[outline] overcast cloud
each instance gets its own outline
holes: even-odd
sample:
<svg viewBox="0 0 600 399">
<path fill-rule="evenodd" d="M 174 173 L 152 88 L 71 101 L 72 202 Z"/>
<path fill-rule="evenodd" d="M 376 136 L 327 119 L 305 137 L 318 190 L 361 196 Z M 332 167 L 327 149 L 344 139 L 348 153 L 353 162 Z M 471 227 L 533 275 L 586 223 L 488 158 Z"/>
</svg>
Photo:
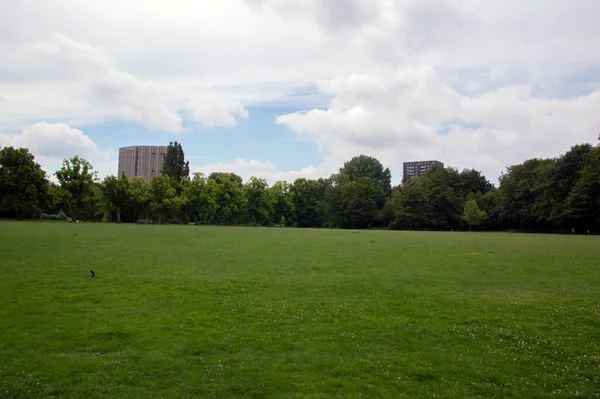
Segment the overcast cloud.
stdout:
<svg viewBox="0 0 600 399">
<path fill-rule="evenodd" d="M 89 124 L 123 120 L 166 134 L 165 142 L 183 134 L 199 134 L 185 129 L 184 119 L 205 128 L 232 127 L 252 116 L 249 105 L 297 102 L 305 111 L 275 116 L 272 123 L 285 126 L 301 139 L 312 141 L 325 156 L 323 164 L 307 165 L 299 171 L 281 171 L 268 160 L 224 159 L 210 165 L 194 164 L 194 171 L 230 170 L 247 177 L 254 175 L 274 180 L 326 176 L 352 156 L 365 152 L 396 168 L 405 160 L 440 159 L 448 165 L 481 169 L 493 183 L 505 166 L 531 157 L 556 156 L 579 142 L 595 142 L 600 130 L 600 54 L 598 50 L 600 2 L 589 0 L 327 0 L 232 0 L 206 1 L 178 0 L 90 0 L 0 0 L 0 145 L 27 145 L 48 169 L 76 152 L 89 155 L 103 176 L 116 169 L 115 149 L 99 148 L 84 132 Z M 307 98 L 291 98 L 293 87 L 315 86 L 330 101 L 325 108 Z"/>
</svg>

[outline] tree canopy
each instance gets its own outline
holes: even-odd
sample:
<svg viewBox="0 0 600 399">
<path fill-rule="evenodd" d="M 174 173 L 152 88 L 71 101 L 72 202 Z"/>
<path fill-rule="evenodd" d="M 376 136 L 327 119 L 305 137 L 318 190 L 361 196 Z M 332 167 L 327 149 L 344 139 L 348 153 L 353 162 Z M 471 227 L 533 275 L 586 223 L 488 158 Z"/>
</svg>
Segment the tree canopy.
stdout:
<svg viewBox="0 0 600 399">
<path fill-rule="evenodd" d="M 67 205 L 73 218 L 77 218 L 78 213 L 82 210 L 82 206 L 87 202 L 89 203 L 91 199 L 95 194 L 96 171 L 94 171 L 93 166 L 85 159 L 75 156 L 75 157 L 64 160 L 62 168 L 55 173 L 55 175 L 60 185 L 60 194 Z"/>
<path fill-rule="evenodd" d="M 100 183 L 96 178 L 96 172 L 88 161 L 77 156 L 64 160 L 62 168 L 55 172 L 58 184 L 51 183 L 27 149 L 4 148 L 0 152 L 0 214 L 20 217 L 43 216 L 43 212 L 59 213 L 64 208 L 74 217 L 131 222 L 183 223 L 192 220 L 197 223 L 268 225 L 345 228 L 388 227 L 394 229 L 417 229 L 450 230 L 477 228 L 491 230 L 512 229 L 532 231 L 600 232 L 600 147 L 587 144 L 575 145 L 562 155 L 552 158 L 532 158 L 506 168 L 498 180 L 498 187 L 490 183 L 480 171 L 473 169 L 458 170 L 452 167 L 436 167 L 391 189 L 391 171 L 373 156 L 361 155 L 351 158 L 331 176 L 316 179 L 298 178 L 292 182 L 280 181 L 271 184 L 263 178 L 251 176 L 246 183 L 237 173 L 215 171 L 207 175 L 195 173 L 189 178 L 189 164 L 185 162 L 181 145 L 176 142 L 170 144 L 163 174 L 155 177 L 148 183 L 141 177 L 108 176 Z"/>
<path fill-rule="evenodd" d="M 184 151 L 180 143 L 176 141 L 169 143 L 164 159 L 163 169 L 162 173 L 168 176 L 174 183 L 180 184 L 184 182 L 184 179 L 189 177 L 190 170 L 189 167 L 189 161 L 185 161 Z"/>
<path fill-rule="evenodd" d="M 17 219 L 21 219 L 38 211 L 44 206 L 48 198 L 49 185 L 44 172 L 39 164 L 35 162 L 34 157 L 27 149 L 21 148 L 5 147 L 0 150 L 0 210 L 4 210 L 13 211 Z"/>
</svg>

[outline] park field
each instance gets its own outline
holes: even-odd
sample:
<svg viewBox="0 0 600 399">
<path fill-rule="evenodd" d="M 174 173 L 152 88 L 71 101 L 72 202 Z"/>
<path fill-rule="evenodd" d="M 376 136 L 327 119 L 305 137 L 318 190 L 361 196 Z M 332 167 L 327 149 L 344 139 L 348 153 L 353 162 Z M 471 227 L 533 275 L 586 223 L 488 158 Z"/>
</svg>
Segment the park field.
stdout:
<svg viewBox="0 0 600 399">
<path fill-rule="evenodd" d="M 0 398 L 436 398 L 567 398 L 600 396 L 600 237 L 490 233 L 363 231 L 269 228 L 121 225 L 101 223 L 27 222 L 0 221 Z"/>
</svg>

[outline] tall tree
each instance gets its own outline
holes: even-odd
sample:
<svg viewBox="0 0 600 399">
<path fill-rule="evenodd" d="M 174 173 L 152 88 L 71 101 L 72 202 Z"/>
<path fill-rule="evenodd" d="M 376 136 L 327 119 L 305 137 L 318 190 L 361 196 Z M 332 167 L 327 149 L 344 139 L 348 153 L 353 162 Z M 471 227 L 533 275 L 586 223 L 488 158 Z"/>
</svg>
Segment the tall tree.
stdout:
<svg viewBox="0 0 600 399">
<path fill-rule="evenodd" d="M 81 210 L 79 215 L 84 217 L 86 219 L 91 219 L 102 220 L 107 210 L 106 201 L 103 195 L 102 190 L 102 182 L 95 181 L 91 186 L 90 190 L 84 196 L 81 203 Z"/>
<path fill-rule="evenodd" d="M 117 219 L 117 223 L 121 223 L 121 211 L 130 201 L 130 183 L 124 172 L 120 178 L 113 176 L 108 176 L 103 180 L 102 191 L 107 203 L 112 210 L 116 211 Z"/>
<path fill-rule="evenodd" d="M 142 218 L 147 218 L 150 199 L 150 185 L 143 176 L 135 176 L 130 179 L 128 196 L 130 201 L 130 204 L 133 210 L 133 221 L 136 222 Z"/>
<path fill-rule="evenodd" d="M 84 201 L 89 197 L 94 195 L 94 184 L 97 178 L 92 165 L 86 159 L 75 157 L 64 160 L 62 168 L 54 173 L 60 185 L 64 201 L 68 206 L 72 217 L 76 219 Z"/>
<path fill-rule="evenodd" d="M 494 188 L 484 195 L 481 200 L 481 208 L 485 211 L 487 215 L 486 226 L 487 229 L 498 230 L 502 228 L 502 223 L 500 217 L 500 203 L 499 198 L 498 189 Z"/>
<path fill-rule="evenodd" d="M 34 157 L 26 148 L 20 148 L 6 147 L 0 150 L 0 210 L 5 210 L 14 211 L 17 219 L 21 219 L 27 215 L 40 210 L 46 201 L 48 192 L 48 183 L 45 173 L 39 164 L 34 161 Z"/>
<path fill-rule="evenodd" d="M 158 222 L 162 223 L 163 216 L 168 215 L 175 215 L 180 210 L 182 203 L 181 198 L 177 195 L 176 191 L 172 186 L 169 177 L 164 175 L 153 176 L 150 182 L 150 189 L 149 193 L 150 203 L 150 208 L 158 214 Z"/>
<path fill-rule="evenodd" d="M 553 216 L 555 223 L 560 224 L 565 227 L 578 222 L 574 219 L 578 219 L 571 211 L 567 203 L 571 194 L 579 180 L 580 174 L 585 167 L 594 149 L 592 145 L 586 143 L 573 146 L 565 154 L 557 159 L 554 176 L 552 177 L 555 188 L 554 195 L 556 206 Z M 571 200 L 571 205 L 575 204 Z M 580 190 L 581 186 L 577 189 Z"/>
<path fill-rule="evenodd" d="M 521 164 L 511 166 L 500 176 L 499 196 L 502 220 L 506 222 L 510 228 L 530 229 L 536 227 L 538 218 L 536 214 L 535 200 L 542 190 L 536 187 L 540 173 L 540 166 L 551 163 L 554 161 L 536 158 L 527 160 Z"/>
<path fill-rule="evenodd" d="M 482 210 L 479 207 L 476 201 L 472 196 L 466 202 L 464 208 L 463 217 L 469 227 L 470 231 L 474 225 L 476 227 L 480 226 L 483 221 L 487 218 L 487 214 Z"/>
<path fill-rule="evenodd" d="M 493 188 L 493 186 L 485 177 L 481 172 L 474 169 L 464 169 L 460 174 L 460 191 L 459 195 L 463 198 L 465 198 L 471 193 L 478 193 L 485 194 Z"/>
<path fill-rule="evenodd" d="M 285 181 L 278 181 L 270 188 L 271 196 L 273 200 L 273 218 L 281 225 L 287 225 L 294 219 L 294 201 L 291 189 L 292 185 Z"/>
<path fill-rule="evenodd" d="M 463 224 L 459 214 L 462 209 L 462 200 L 457 193 L 460 182 L 460 178 L 458 172 L 451 168 L 443 168 L 437 167 L 430 170 L 421 176 L 426 186 L 426 193 L 428 201 L 433 209 L 432 227 L 445 230 L 458 227 Z"/>
<path fill-rule="evenodd" d="M 174 142 L 170 142 L 165 155 L 163 167 L 163 174 L 167 175 L 177 186 L 183 183 L 185 178 L 189 178 L 189 161 L 185 161 L 184 151 L 183 150 L 181 144 L 176 141 Z"/>
<path fill-rule="evenodd" d="M 296 215 L 296 222 L 298 227 L 320 227 L 323 225 L 324 205 L 324 196 L 326 188 L 324 180 L 310 180 L 303 178 L 297 178 L 294 182 L 290 190 L 293 195 L 294 203 L 294 207 Z"/>
<path fill-rule="evenodd" d="M 570 222 L 572 227 L 580 231 L 592 230 L 595 231 L 600 231 L 600 145 L 591 152 L 587 154 L 584 161 L 577 180 L 566 201 L 566 214 Z"/>
<path fill-rule="evenodd" d="M 391 219 L 390 228 L 399 230 L 406 229 L 430 228 L 434 227 L 434 209 L 429 200 L 427 182 L 421 177 L 408 180 L 399 190 L 394 192 L 385 212 L 391 215 L 387 216 Z"/>
<path fill-rule="evenodd" d="M 338 186 L 334 187 L 328 192 L 329 208 L 329 218 L 333 226 L 360 229 L 375 225 L 380 218 L 378 204 L 382 202 L 384 198 L 384 192 L 378 180 L 367 177 L 359 177 L 352 181 L 345 182 Z"/>
<path fill-rule="evenodd" d="M 271 193 L 268 189 L 268 185 L 265 179 L 260 179 L 252 176 L 249 181 L 244 186 L 245 195 L 247 203 L 246 204 L 246 209 L 249 220 L 255 224 L 257 223 L 262 224 L 268 220 L 273 211 L 273 198 L 271 197 Z"/>
<path fill-rule="evenodd" d="M 391 182 L 391 173 L 389 168 L 384 168 L 380 161 L 374 157 L 361 154 L 344 163 L 343 167 L 339 170 L 338 174 L 346 177 L 351 181 L 357 180 L 358 178 L 365 177 L 374 179 L 378 181 L 386 197 L 390 195 L 392 191 Z M 383 208 L 383 202 L 377 205 Z"/>
<path fill-rule="evenodd" d="M 193 178 L 184 184 L 183 195 L 186 199 L 187 206 L 193 211 L 196 223 L 199 217 L 204 222 L 213 219 L 217 210 L 216 185 L 214 181 L 210 181 L 201 173 L 197 172 L 193 174 Z"/>
<path fill-rule="evenodd" d="M 223 223 L 232 224 L 241 215 L 245 208 L 247 201 L 242 185 L 235 177 L 235 175 L 225 173 L 219 175 L 219 182 L 210 178 L 209 179 L 207 184 L 214 185 L 215 189 L 217 207 L 216 217 Z"/>
<path fill-rule="evenodd" d="M 218 184 L 225 180 L 230 180 L 237 183 L 239 186 L 243 186 L 243 181 L 242 177 L 234 173 L 230 172 L 212 172 L 208 177 L 209 180 L 213 180 Z"/>
</svg>

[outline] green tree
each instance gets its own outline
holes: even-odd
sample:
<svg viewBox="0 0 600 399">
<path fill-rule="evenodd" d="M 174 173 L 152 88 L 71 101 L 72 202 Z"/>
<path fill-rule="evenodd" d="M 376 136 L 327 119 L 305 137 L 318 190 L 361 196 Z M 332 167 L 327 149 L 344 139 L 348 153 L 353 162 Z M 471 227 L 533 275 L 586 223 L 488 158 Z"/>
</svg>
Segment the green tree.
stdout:
<svg viewBox="0 0 600 399">
<path fill-rule="evenodd" d="M 185 156 L 181 144 L 176 141 L 174 142 L 170 142 L 165 155 L 163 167 L 163 174 L 168 176 L 173 182 L 177 186 L 183 183 L 185 178 L 189 178 L 189 161 L 185 161 Z"/>
<path fill-rule="evenodd" d="M 271 196 L 273 200 L 273 218 L 281 225 L 288 225 L 294 218 L 294 201 L 291 189 L 292 185 L 285 181 L 277 181 L 270 189 Z"/>
<path fill-rule="evenodd" d="M 573 228 L 582 231 L 591 230 L 600 231 L 600 145 L 585 156 L 585 159 L 575 184 L 566 200 L 565 209 L 565 213 Z"/>
<path fill-rule="evenodd" d="M 45 173 L 39 164 L 34 161 L 34 157 L 26 148 L 20 148 L 6 147 L 0 150 L 0 210 L 8 210 L 14 212 L 17 219 L 21 219 L 27 215 L 39 211 L 46 203 L 48 196 L 48 183 Z"/>
<path fill-rule="evenodd" d="M 171 184 L 170 178 L 166 175 L 153 176 L 150 182 L 149 199 L 150 197 L 150 208 L 158 214 L 158 222 L 162 223 L 163 216 L 176 214 L 182 205 L 182 201 L 177 195 L 176 191 Z"/>
<path fill-rule="evenodd" d="M 457 171 L 451 168 L 445 168 L 437 167 L 430 170 L 420 177 L 424 182 L 426 189 L 426 197 L 433 210 L 431 222 L 433 228 L 445 230 L 458 227 L 463 224 L 459 214 L 462 208 L 462 201 L 458 193 L 458 188 L 460 184 L 460 177 Z"/>
<path fill-rule="evenodd" d="M 498 191 L 495 187 L 484 195 L 481 200 L 481 208 L 487 213 L 486 226 L 489 230 L 490 229 L 498 230 L 502 228 L 502 223 L 500 217 L 500 204 Z"/>
<path fill-rule="evenodd" d="M 367 177 L 359 177 L 352 181 L 348 181 L 329 190 L 327 198 L 329 203 L 329 218 L 332 225 L 338 227 L 360 229 L 375 225 L 380 217 L 378 204 L 382 202 L 385 194 L 379 181 L 375 179 Z"/>
<path fill-rule="evenodd" d="M 243 180 L 242 177 L 234 173 L 230 172 L 212 172 L 208 177 L 209 180 L 213 180 L 218 184 L 225 180 L 231 180 L 235 182 L 240 186 L 244 185 L 243 184 Z"/>
<path fill-rule="evenodd" d="M 389 168 L 384 168 L 380 161 L 374 157 L 361 154 L 344 163 L 343 167 L 339 170 L 338 175 L 345 176 L 351 181 L 354 181 L 362 177 L 374 179 L 378 181 L 386 197 L 390 195 L 392 191 L 391 182 L 391 173 Z M 379 208 L 383 207 L 383 202 L 378 204 Z"/>
<path fill-rule="evenodd" d="M 90 190 L 85 193 L 81 202 L 81 210 L 79 215 L 86 219 L 91 219 L 102 220 L 104 215 L 107 210 L 107 206 L 105 198 L 102 192 L 102 186 L 101 182 L 94 182 L 91 186 Z"/>
<path fill-rule="evenodd" d="M 552 218 L 554 222 L 564 227 L 568 227 L 574 224 L 577 225 L 581 220 L 569 207 L 574 205 L 573 198 L 570 193 L 575 189 L 582 172 L 588 163 L 595 149 L 592 145 L 586 143 L 573 146 L 563 155 L 557 159 L 553 180 L 554 186 L 554 196 L 556 203 L 555 210 Z M 579 192 L 582 188 L 580 184 L 577 189 Z M 571 197 L 571 202 L 569 202 L 569 197 Z"/>
<path fill-rule="evenodd" d="M 184 184 L 183 194 L 190 209 L 194 212 L 195 220 L 197 222 L 199 217 L 205 222 L 214 218 L 218 207 L 216 195 L 217 188 L 214 180 L 210 181 L 201 173 L 197 172 L 193 174 L 193 178 Z"/>
<path fill-rule="evenodd" d="M 219 175 L 218 181 L 211 178 L 210 177 L 207 183 L 214 187 L 217 206 L 216 218 L 222 222 L 220 223 L 232 224 L 243 212 L 247 202 L 241 182 L 232 174 L 224 173 Z"/>
<path fill-rule="evenodd" d="M 124 172 L 120 178 L 113 176 L 108 176 L 103 180 L 102 190 L 103 194 L 110 209 L 116 211 L 117 219 L 117 223 L 121 223 L 121 211 L 125 206 L 131 202 L 130 193 L 130 183 Z"/>
<path fill-rule="evenodd" d="M 249 220 L 255 224 L 257 223 L 262 224 L 266 222 L 270 217 L 273 211 L 273 200 L 271 193 L 268 189 L 268 185 L 265 179 L 260 179 L 252 176 L 249 181 L 244 185 L 244 189 L 246 201 L 246 209 Z"/>
<path fill-rule="evenodd" d="M 464 208 L 463 217 L 469 226 L 469 230 L 471 230 L 473 226 L 480 226 L 483 221 L 488 217 L 485 211 L 480 209 L 475 199 L 472 197 L 466 201 Z"/>
<path fill-rule="evenodd" d="M 325 213 L 325 195 L 327 188 L 327 184 L 324 179 L 316 180 L 310 180 L 303 178 L 297 178 L 290 189 L 293 196 L 294 202 L 294 207 L 296 215 L 296 222 L 298 227 L 318 227 L 322 226 L 324 221 L 323 217 Z"/>
<path fill-rule="evenodd" d="M 540 215 L 538 209 L 546 207 L 538 202 L 536 206 L 536 199 L 545 189 L 539 186 L 540 176 L 544 176 L 548 175 L 541 168 L 554 162 L 551 160 L 534 158 L 527 160 L 521 164 L 510 166 L 500 177 L 499 195 L 501 214 L 502 220 L 511 228 L 527 229 L 536 228 Z"/>
<path fill-rule="evenodd" d="M 470 193 L 478 193 L 485 194 L 491 190 L 492 190 L 493 186 L 485 177 L 481 172 L 474 169 L 465 169 L 459 174 L 460 180 L 459 191 L 458 195 L 465 199 Z"/>
<path fill-rule="evenodd" d="M 72 218 L 76 219 L 84 201 L 94 195 L 96 177 L 96 173 L 93 169 L 92 165 L 85 159 L 75 156 L 75 157 L 63 160 L 63 167 L 54 174 L 59 182 L 61 189 L 62 201 L 67 204 Z"/>
<path fill-rule="evenodd" d="M 391 219 L 390 228 L 398 230 L 407 229 L 430 228 L 434 227 L 434 209 L 429 200 L 428 193 L 427 181 L 421 177 L 408 180 L 400 189 L 395 191 L 385 209 L 389 219 Z"/>
<path fill-rule="evenodd" d="M 133 208 L 133 221 L 136 222 L 141 218 L 148 218 L 148 211 L 150 199 L 150 184 L 141 176 L 130 177 L 129 190 L 128 196 L 130 201 L 129 205 Z"/>
</svg>

